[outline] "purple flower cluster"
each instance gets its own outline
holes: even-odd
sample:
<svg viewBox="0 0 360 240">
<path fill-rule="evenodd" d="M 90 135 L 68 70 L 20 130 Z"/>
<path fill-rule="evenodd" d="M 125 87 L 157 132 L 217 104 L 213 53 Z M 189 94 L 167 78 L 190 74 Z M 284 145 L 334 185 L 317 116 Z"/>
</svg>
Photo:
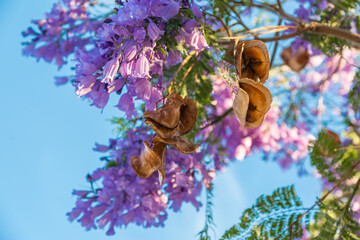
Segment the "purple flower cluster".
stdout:
<svg viewBox="0 0 360 240">
<path fill-rule="evenodd" d="M 46 13 L 46 18 L 41 20 L 33 20 L 32 23 L 36 25 L 37 29 L 30 27 L 21 34 L 25 37 L 32 37 L 31 42 L 25 43 L 25 47 L 23 50 L 23 54 L 27 56 L 31 55 L 38 60 L 43 59 L 47 62 L 51 62 L 55 59 L 56 63 L 60 69 L 66 62 L 66 58 L 77 49 L 85 50 L 85 46 L 93 41 L 89 33 L 93 32 L 97 27 L 97 23 L 91 20 L 87 9 L 89 5 L 89 0 L 62 0 L 63 4 L 59 3 L 54 4 L 52 10 L 48 13 Z"/>
<path fill-rule="evenodd" d="M 87 229 L 108 227 L 107 235 L 114 235 L 114 227 L 119 227 L 134 223 L 143 227 L 162 226 L 167 217 L 168 208 L 177 212 L 184 202 L 190 202 L 197 210 L 202 205 L 198 200 L 203 185 L 208 188 L 215 175 L 215 171 L 221 170 L 230 161 L 236 159 L 241 160 L 255 151 L 262 151 L 267 154 L 276 153 L 276 159 L 283 168 L 288 168 L 293 162 L 298 164 L 307 156 L 307 147 L 311 136 L 307 134 L 306 130 L 300 126 L 290 128 L 283 124 L 278 123 L 279 108 L 273 107 L 260 127 L 256 129 L 241 129 L 236 117 L 228 115 L 221 123 L 207 127 L 197 134 L 196 141 L 203 142 L 201 152 L 185 155 L 173 149 L 168 149 L 165 162 L 165 168 L 166 176 L 163 187 L 159 186 L 156 173 L 146 179 L 141 178 L 136 175 L 129 163 L 132 156 L 140 155 L 144 140 L 151 142 L 148 134 L 149 128 L 141 127 L 126 132 L 126 136 L 120 139 L 111 139 L 108 146 L 96 144 L 94 150 L 103 153 L 108 152 L 108 156 L 104 158 L 108 161 L 108 167 L 104 169 L 100 168 L 87 177 L 92 186 L 101 186 L 100 188 L 73 192 L 77 197 L 76 205 L 68 215 L 71 221 L 76 219 Z M 214 81 L 213 95 L 215 108 L 207 111 L 210 116 L 221 115 L 228 109 L 232 107 L 233 95 L 224 78 L 218 76 Z M 221 141 L 215 143 L 210 143 L 209 139 L 214 136 Z M 226 149 L 222 153 L 219 149 Z"/>
<path fill-rule="evenodd" d="M 96 49 L 89 51 L 78 51 L 76 59 L 78 63 L 75 79 L 76 93 L 80 96 L 84 96 L 90 99 L 97 108 L 104 108 L 107 103 L 111 93 L 115 92 L 122 95 L 117 106 L 119 110 L 124 111 L 128 120 L 137 115 L 134 105 L 134 98 L 142 100 L 145 104 L 146 110 L 154 110 L 156 101 L 162 98 L 162 93 L 164 89 L 164 68 L 180 63 L 182 59 L 181 53 L 174 47 L 178 44 L 200 52 L 208 46 L 200 29 L 200 24 L 195 19 L 202 16 L 200 9 L 193 3 L 191 7 L 194 12 L 194 20 L 184 17 L 180 10 L 184 8 L 189 8 L 188 4 L 176 1 L 152 0 L 130 0 L 123 3 L 114 16 L 106 19 L 97 31 Z"/>
<path fill-rule="evenodd" d="M 159 185 L 156 174 L 146 179 L 138 177 L 130 166 L 130 162 L 131 156 L 139 155 L 143 146 L 143 140 L 151 140 L 147 134 L 148 128 L 140 127 L 140 128 L 128 131 L 125 138 L 119 139 L 111 139 L 108 146 L 97 144 L 94 150 L 105 153 L 108 152 L 107 160 L 117 165 L 103 169 L 99 168 L 86 178 L 92 186 L 91 190 L 74 191 L 73 194 L 77 197 L 76 206 L 67 214 L 70 221 L 77 219 L 86 230 L 108 227 L 107 234 L 110 235 L 114 234 L 114 227 L 119 227 L 126 226 L 131 222 L 144 227 L 159 226 L 163 226 L 167 216 L 167 212 L 168 208 L 174 211 L 178 211 L 184 202 L 190 202 L 197 210 L 202 205 L 197 199 L 201 192 L 203 182 L 207 187 L 211 181 L 214 171 L 205 167 L 205 164 L 200 161 L 204 155 L 200 153 L 186 155 L 172 149 L 168 149 L 165 167 L 166 176 L 163 188 Z M 100 186 L 102 187 L 94 189 L 93 186 Z"/>
</svg>

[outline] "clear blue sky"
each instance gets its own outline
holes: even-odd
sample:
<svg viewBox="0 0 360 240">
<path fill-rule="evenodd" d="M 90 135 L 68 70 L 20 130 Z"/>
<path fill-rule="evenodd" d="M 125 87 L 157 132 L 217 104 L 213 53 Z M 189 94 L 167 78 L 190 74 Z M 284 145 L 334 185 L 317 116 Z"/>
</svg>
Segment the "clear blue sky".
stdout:
<svg viewBox="0 0 360 240">
<path fill-rule="evenodd" d="M 195 239 L 196 233 L 202 229 L 204 221 L 204 207 L 198 213 L 192 206 L 185 204 L 180 213 L 170 213 L 164 228 L 145 229 L 132 225 L 125 229 L 117 230 L 117 234 L 112 237 L 105 236 L 105 232 L 101 230 L 86 232 L 77 222 L 69 223 L 65 215 L 73 206 L 76 199 L 70 194 L 73 188 L 86 188 L 85 175 L 103 164 L 99 159 L 100 155 L 91 150 L 95 142 L 107 143 L 109 137 L 113 137 L 112 126 L 107 120 L 119 112 L 113 106 L 117 104 L 114 99 L 102 113 L 87 102 L 77 99 L 72 86 L 56 87 L 52 76 L 59 75 L 56 66 L 21 56 L 21 31 L 27 28 L 31 19 L 44 18 L 44 12 L 50 10 L 53 0 L 20 0 L 12 1 L 0 0 L 0 85 L 1 89 L 0 104 L 0 240 L 60 240 L 85 239 L 89 240 L 114 239 L 170 239 L 174 240 Z M 298 178 L 295 169 L 283 172 L 275 162 L 265 162 L 253 157 L 231 165 L 226 172 L 218 175 L 215 181 L 214 218 L 218 237 L 238 219 L 244 209 L 250 206 L 260 194 L 269 194 L 278 187 L 294 184 L 303 199 L 306 206 L 311 206 L 320 190 L 320 182 L 311 176 Z M 202 199 L 206 200 L 203 193 Z"/>
</svg>

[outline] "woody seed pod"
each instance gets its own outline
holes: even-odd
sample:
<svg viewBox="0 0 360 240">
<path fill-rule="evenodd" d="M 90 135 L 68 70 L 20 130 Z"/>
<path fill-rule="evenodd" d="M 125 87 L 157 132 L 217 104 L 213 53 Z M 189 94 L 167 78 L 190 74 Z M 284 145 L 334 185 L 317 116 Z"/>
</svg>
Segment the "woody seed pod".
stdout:
<svg viewBox="0 0 360 240">
<path fill-rule="evenodd" d="M 258 40 L 249 40 L 238 43 L 235 49 L 236 55 L 235 53 L 236 67 L 237 71 L 241 78 L 249 78 L 253 80 L 258 82 L 265 83 L 268 77 L 270 66 L 270 60 L 268 51 L 266 45 L 262 41 Z"/>
<path fill-rule="evenodd" d="M 284 49 L 282 53 L 281 52 L 281 57 L 285 63 L 287 65 L 294 71 L 298 72 L 302 70 L 307 64 L 309 60 L 309 55 L 307 50 L 302 48 L 303 47 L 298 48 L 298 50 L 294 53 L 292 52 L 292 48 L 291 46 L 289 47 Z"/>
<path fill-rule="evenodd" d="M 262 122 L 267 112 L 269 111 L 272 100 L 271 92 L 262 84 L 256 82 L 251 79 L 245 78 L 239 79 L 239 87 L 243 89 L 247 94 L 249 98 L 249 103 L 246 115 L 246 119 L 245 126 L 249 128 L 255 128 L 259 126 Z"/>
</svg>

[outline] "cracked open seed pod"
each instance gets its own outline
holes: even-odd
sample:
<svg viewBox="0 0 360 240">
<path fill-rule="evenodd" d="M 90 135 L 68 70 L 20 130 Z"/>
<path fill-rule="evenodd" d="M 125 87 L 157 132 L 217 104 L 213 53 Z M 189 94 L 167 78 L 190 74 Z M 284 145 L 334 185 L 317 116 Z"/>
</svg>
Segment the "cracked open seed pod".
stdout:
<svg viewBox="0 0 360 240">
<path fill-rule="evenodd" d="M 307 50 L 302 48 L 303 47 L 298 48 L 298 50 L 294 53 L 292 52 L 292 48 L 291 46 L 289 47 L 284 49 L 282 53 L 281 52 L 281 57 L 285 63 L 287 65 L 294 71 L 298 72 L 302 70 L 307 64 L 309 60 L 309 55 Z"/>
<path fill-rule="evenodd" d="M 197 109 L 196 105 L 194 101 L 190 99 L 186 96 L 184 100 L 185 100 L 185 105 L 184 105 L 181 110 L 180 121 L 179 127 L 180 125 L 180 134 L 183 135 L 189 132 L 194 126 L 196 122 L 197 118 Z"/>
<path fill-rule="evenodd" d="M 143 141 L 144 145 L 144 148 L 140 155 L 141 156 L 133 156 L 131 160 L 131 165 L 136 174 L 140 177 L 145 178 L 149 177 L 152 173 L 159 169 L 159 168 L 161 164 L 161 160 L 159 156 L 151 149 L 148 142 L 147 141 Z"/>
<path fill-rule="evenodd" d="M 248 78 L 252 79 L 257 82 L 265 83 L 268 78 L 269 71 L 270 67 L 270 60 L 268 51 L 266 45 L 262 41 L 258 40 L 249 40 L 247 41 L 239 42 L 235 49 L 235 55 L 236 67 L 237 71 L 241 78 Z"/>
<path fill-rule="evenodd" d="M 181 111 L 181 107 L 185 105 L 185 102 L 183 98 L 179 95 L 177 93 L 173 93 L 167 100 L 166 104 L 154 111 L 148 111 L 144 112 L 143 117 L 143 118 L 150 119 L 159 124 L 167 128 L 171 129 L 176 127 L 179 123 Z"/>
<path fill-rule="evenodd" d="M 157 170 L 159 174 L 159 181 L 161 186 L 165 177 L 165 161 L 167 149 L 166 144 L 160 141 L 158 137 L 154 137 L 152 141 L 153 148 L 151 149 L 148 142 L 144 140 L 144 148 L 140 155 L 141 156 L 136 156 L 132 157 L 131 161 L 131 165 L 136 174 L 140 177 L 145 178 L 150 176 Z"/>
<path fill-rule="evenodd" d="M 233 104 L 233 108 L 235 115 L 239 121 L 240 122 L 240 126 L 243 127 L 246 125 L 246 117 L 248 109 L 249 103 L 249 96 L 243 89 L 239 88 L 234 100 Z"/>
<path fill-rule="evenodd" d="M 194 126 L 196 122 L 197 118 L 197 108 L 195 102 L 187 97 L 186 96 L 184 100 L 179 94 L 174 93 L 170 97 L 167 103 L 162 107 L 152 112 L 148 111 L 144 113 L 143 118 L 145 118 L 145 124 L 151 125 L 151 127 L 159 137 L 165 139 L 178 136 L 181 136 L 189 132 Z"/>
<path fill-rule="evenodd" d="M 162 185 L 165 178 L 165 162 L 167 149 L 167 145 L 161 141 L 161 140 L 159 137 L 155 136 L 152 141 L 153 148 L 153 152 L 160 158 L 161 162 L 159 167 L 158 170 L 159 181 L 160 185 Z"/>
<path fill-rule="evenodd" d="M 182 153 L 187 154 L 195 152 L 196 150 L 200 145 L 191 143 L 189 140 L 182 136 L 178 136 L 176 137 L 165 139 L 164 139 L 159 140 L 168 145 L 170 145 L 175 147 Z"/>
<path fill-rule="evenodd" d="M 255 128 L 260 126 L 267 112 L 269 111 L 272 100 L 272 96 L 270 92 L 263 84 L 256 82 L 251 79 L 245 78 L 239 79 L 239 87 L 244 90 L 247 94 L 249 98 L 249 102 L 245 122 L 245 126 L 249 128 Z"/>
</svg>

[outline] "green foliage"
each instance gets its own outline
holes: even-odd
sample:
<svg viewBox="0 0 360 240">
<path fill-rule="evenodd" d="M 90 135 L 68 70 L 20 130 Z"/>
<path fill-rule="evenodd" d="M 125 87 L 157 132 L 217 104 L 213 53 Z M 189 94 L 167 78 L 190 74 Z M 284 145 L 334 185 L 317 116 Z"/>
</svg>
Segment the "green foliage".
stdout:
<svg viewBox="0 0 360 240">
<path fill-rule="evenodd" d="M 349 204 L 352 198 L 344 199 L 340 199 L 331 194 L 331 199 L 328 200 L 321 204 L 320 211 L 314 215 L 314 220 L 307 226 L 307 230 L 311 233 L 311 239 L 321 240 L 340 239 L 348 240 L 352 239 L 356 240 L 360 239 L 359 232 L 360 234 L 360 226 L 358 222 L 353 219 L 353 212 L 349 208 Z M 355 191 L 358 189 L 356 187 L 351 191 Z M 346 200 L 347 203 L 343 202 Z"/>
<path fill-rule="evenodd" d="M 321 50 L 325 55 L 330 56 L 334 55 L 335 54 L 341 54 L 341 53 L 346 46 L 350 47 L 350 43 L 348 41 L 331 36 L 327 35 L 314 34 L 310 33 L 305 33 L 304 35 L 304 39 L 310 42 L 312 46 L 317 48 Z"/>
<path fill-rule="evenodd" d="M 246 209 L 240 218 L 240 222 L 234 225 L 224 233 L 221 239 L 231 239 L 235 238 L 244 239 L 272 239 L 276 237 L 280 237 L 277 239 L 285 239 L 291 233 L 293 237 L 302 237 L 302 232 L 301 221 L 297 221 L 289 230 L 289 226 L 298 219 L 301 214 L 303 209 L 301 200 L 296 194 L 293 186 L 285 187 L 275 190 L 272 195 L 265 196 L 263 195 L 259 197 L 251 208 Z"/>
<path fill-rule="evenodd" d="M 334 138 L 330 137 L 323 129 L 319 134 L 317 141 L 312 142 L 310 149 L 311 164 L 315 166 L 319 174 L 321 174 L 323 178 L 327 179 L 328 182 L 333 183 L 339 180 L 337 176 L 341 176 L 350 169 L 352 165 L 358 157 L 356 149 L 350 148 L 343 151 L 336 150 L 342 146 L 335 144 Z"/>
<path fill-rule="evenodd" d="M 109 121 L 113 124 L 115 124 L 118 126 L 113 130 L 120 136 L 122 136 L 122 134 L 125 134 L 128 130 L 133 129 L 134 125 L 134 121 L 130 121 L 123 118 L 114 117 Z"/>
<path fill-rule="evenodd" d="M 358 70 L 353 81 L 353 85 L 348 97 L 348 102 L 352 107 L 356 114 L 359 112 L 360 102 L 360 70 Z"/>
<path fill-rule="evenodd" d="M 331 2 L 333 6 L 328 8 L 324 10 L 317 9 L 317 14 L 320 18 L 320 22 L 329 26 L 334 27 L 341 29 L 351 29 L 351 26 L 353 19 L 359 17 L 358 14 L 359 0 L 347 0 L 345 1 L 333 1 Z M 329 56 L 337 53 L 341 53 L 345 46 L 350 46 L 350 43 L 346 41 L 332 36 L 324 35 L 312 34 L 308 33 L 304 35 L 306 40 L 307 40 L 314 46 L 318 48 L 325 54 Z"/>
</svg>

